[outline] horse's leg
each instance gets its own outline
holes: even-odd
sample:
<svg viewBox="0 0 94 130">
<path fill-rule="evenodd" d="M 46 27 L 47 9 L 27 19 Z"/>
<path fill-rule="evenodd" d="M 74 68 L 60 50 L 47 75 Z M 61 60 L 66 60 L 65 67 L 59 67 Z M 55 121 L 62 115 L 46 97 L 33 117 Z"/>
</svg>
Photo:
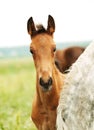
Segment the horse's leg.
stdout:
<svg viewBox="0 0 94 130">
<path fill-rule="evenodd" d="M 50 124 L 49 122 L 50 126 L 49 124 L 49 130 L 56 130 L 56 128 L 55 124 Z"/>
<path fill-rule="evenodd" d="M 56 110 L 51 110 L 49 113 L 49 120 L 50 118 L 49 122 L 48 120 L 49 130 L 56 130 L 56 118 L 57 114 L 56 116 Z"/>
<path fill-rule="evenodd" d="M 40 124 L 38 127 L 38 130 L 42 130 L 42 126 Z"/>
<path fill-rule="evenodd" d="M 50 130 L 47 122 L 45 121 L 44 121 L 42 126 L 42 130 Z"/>
<path fill-rule="evenodd" d="M 39 125 L 38 127 L 38 130 L 50 130 L 46 124 L 41 125 L 43 126 Z"/>
<path fill-rule="evenodd" d="M 38 126 L 38 130 L 56 130 L 56 127 L 51 125 L 49 128 L 48 123 L 44 122 L 41 127 L 41 125 Z"/>
</svg>

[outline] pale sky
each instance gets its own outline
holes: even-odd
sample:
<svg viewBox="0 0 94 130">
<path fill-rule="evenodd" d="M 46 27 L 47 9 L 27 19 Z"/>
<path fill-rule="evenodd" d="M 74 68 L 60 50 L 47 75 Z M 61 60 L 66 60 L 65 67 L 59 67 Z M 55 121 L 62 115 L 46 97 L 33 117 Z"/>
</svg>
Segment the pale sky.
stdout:
<svg viewBox="0 0 94 130">
<path fill-rule="evenodd" d="M 94 0 L 0 0 L 0 47 L 16 46 L 21 45 L 29 45 L 31 41 L 29 36 L 27 33 L 27 22 L 28 18 L 32 16 L 34 20 L 35 23 L 42 23 L 46 28 L 47 24 L 48 16 L 49 14 L 53 16 L 55 20 L 56 28 L 56 30 L 54 34 L 54 39 L 56 42 L 75 41 L 94 40 Z"/>
</svg>

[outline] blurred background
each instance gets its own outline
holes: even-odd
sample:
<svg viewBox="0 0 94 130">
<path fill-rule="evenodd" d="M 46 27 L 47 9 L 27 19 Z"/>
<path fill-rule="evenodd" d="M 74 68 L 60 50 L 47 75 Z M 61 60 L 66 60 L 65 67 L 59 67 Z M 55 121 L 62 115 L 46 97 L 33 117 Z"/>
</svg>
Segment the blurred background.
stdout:
<svg viewBox="0 0 94 130">
<path fill-rule="evenodd" d="M 29 36 L 27 33 L 27 20 L 32 16 L 36 24 L 41 23 L 46 27 L 47 27 L 47 23 L 48 17 L 49 14 L 53 16 L 55 20 L 56 28 L 56 30 L 54 34 L 54 39 L 56 43 L 57 49 L 62 49 L 71 46 L 75 46 L 75 45 L 84 47 L 88 46 L 90 42 L 94 39 L 94 1 L 92 0 L 57 0 L 59 1 L 49 0 L 46 1 L 42 0 L 39 1 L 35 0 L 2 0 L 4 1 L 0 1 L 0 130 L 36 130 L 36 129 L 30 118 L 31 111 L 32 107 L 32 101 L 35 91 L 35 79 L 36 75 L 34 66 L 32 58 L 32 56 L 29 51 L 29 46 L 31 41 Z"/>
</svg>

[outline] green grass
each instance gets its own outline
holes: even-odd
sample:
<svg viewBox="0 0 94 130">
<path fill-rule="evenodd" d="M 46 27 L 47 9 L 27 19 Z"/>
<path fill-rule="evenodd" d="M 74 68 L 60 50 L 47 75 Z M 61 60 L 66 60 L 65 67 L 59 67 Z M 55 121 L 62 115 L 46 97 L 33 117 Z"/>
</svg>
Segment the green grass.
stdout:
<svg viewBox="0 0 94 130">
<path fill-rule="evenodd" d="M 35 91 L 35 76 L 36 78 L 34 65 L 31 58 L 25 58 L 23 59 L 8 59 L 0 60 L 0 130 L 36 130 L 36 129 L 32 121 L 30 115 L 31 117 L 32 102 Z"/>
</svg>

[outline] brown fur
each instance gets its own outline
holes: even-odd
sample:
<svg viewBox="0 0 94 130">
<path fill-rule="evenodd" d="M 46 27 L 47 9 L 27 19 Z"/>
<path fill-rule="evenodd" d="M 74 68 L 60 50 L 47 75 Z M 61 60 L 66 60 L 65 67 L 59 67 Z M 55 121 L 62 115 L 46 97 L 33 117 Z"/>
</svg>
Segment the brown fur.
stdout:
<svg viewBox="0 0 94 130">
<path fill-rule="evenodd" d="M 86 48 L 75 46 L 71 47 L 70 47 L 63 50 L 57 50 L 55 54 L 55 63 L 57 67 L 60 71 L 60 72 L 64 73 L 68 68 L 69 70 L 69 68 L 78 58 L 83 52 L 85 49 Z"/>
<path fill-rule="evenodd" d="M 33 55 L 36 71 L 36 94 L 33 100 L 32 111 L 31 117 L 36 126 L 38 130 L 56 130 L 56 117 L 57 113 L 56 112 L 61 89 L 63 85 L 64 78 L 64 74 L 63 76 L 56 67 L 55 65 L 54 58 L 56 45 L 55 44 L 52 37 L 55 29 L 55 26 L 53 18 L 50 15 L 48 18 L 48 23 L 47 32 L 49 33 L 44 32 L 40 33 L 34 32 L 36 31 L 35 28 L 34 23 L 32 18 L 29 19 L 27 25 L 29 35 L 30 34 L 32 41 L 31 45 L 30 46 L 30 50 Z M 52 83 L 45 91 L 45 89 L 40 83 L 40 79 L 44 80 L 41 82 L 46 83 L 47 83 L 49 78 L 52 78 Z M 36 33 L 37 33 L 37 35 L 33 35 Z"/>
</svg>

